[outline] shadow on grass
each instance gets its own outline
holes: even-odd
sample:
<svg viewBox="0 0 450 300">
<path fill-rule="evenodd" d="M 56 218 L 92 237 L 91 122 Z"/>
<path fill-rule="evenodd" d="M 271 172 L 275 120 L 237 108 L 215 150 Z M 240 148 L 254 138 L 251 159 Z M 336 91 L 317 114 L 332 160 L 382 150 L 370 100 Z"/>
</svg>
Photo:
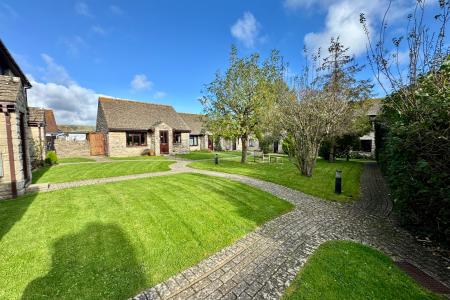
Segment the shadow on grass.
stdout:
<svg viewBox="0 0 450 300">
<path fill-rule="evenodd" d="M 45 167 L 40 167 L 40 168 L 32 172 L 32 182 L 33 184 L 37 182 L 46 172 L 52 168 L 52 166 L 43 166 Z"/>
<path fill-rule="evenodd" d="M 0 241 L 22 217 L 24 215 L 28 208 L 34 200 L 37 194 L 28 194 L 30 195 L 23 196 L 17 199 L 4 200 L 0 201 Z"/>
<path fill-rule="evenodd" d="M 24 292 L 22 299 L 60 298 L 65 299 L 125 299 L 131 297 L 145 287 L 146 283 L 144 271 L 136 259 L 134 250 L 121 228 L 114 224 L 106 224 L 96 222 L 88 224 L 80 233 L 63 236 L 54 243 L 51 269 L 45 276 L 36 279 L 29 283 Z"/>
</svg>

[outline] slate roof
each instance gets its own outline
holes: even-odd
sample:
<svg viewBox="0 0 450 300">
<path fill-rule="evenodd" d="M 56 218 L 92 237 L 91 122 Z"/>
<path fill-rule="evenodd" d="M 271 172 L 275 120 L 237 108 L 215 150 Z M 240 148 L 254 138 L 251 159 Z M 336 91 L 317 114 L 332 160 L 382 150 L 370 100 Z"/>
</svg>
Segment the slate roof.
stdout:
<svg viewBox="0 0 450 300">
<path fill-rule="evenodd" d="M 58 129 L 54 115 L 53 110 L 47 109 L 45 109 L 44 115 L 45 121 L 45 125 L 46 133 L 58 133 Z"/>
<path fill-rule="evenodd" d="M 0 59 L 5 63 L 15 76 L 20 77 L 22 80 L 24 86 L 27 87 L 31 87 L 31 85 L 29 81 L 16 62 L 6 47 L 1 39 L 0 40 Z"/>
<path fill-rule="evenodd" d="M 369 108 L 367 112 L 367 115 L 370 116 L 377 116 L 379 113 L 382 107 L 382 102 L 380 101 L 374 101 L 374 102 Z"/>
<path fill-rule="evenodd" d="M 63 133 L 85 133 L 94 132 L 95 130 L 95 126 L 85 125 L 58 125 L 58 129 Z"/>
<path fill-rule="evenodd" d="M 191 130 L 191 135 L 199 135 L 204 134 L 207 132 L 205 124 L 206 118 L 206 116 L 201 114 L 180 113 L 179 114 Z"/>
<path fill-rule="evenodd" d="M 18 97 L 21 86 L 20 79 L 17 77 L 13 77 L 4 75 L 0 75 L 0 101 L 3 102 L 16 102 L 16 101 Z"/>
<path fill-rule="evenodd" d="M 152 129 L 159 123 L 163 122 L 175 130 L 183 131 L 187 132 L 191 130 L 178 113 L 174 109 L 172 106 L 166 105 L 120 99 L 105 97 L 99 97 L 99 110 L 102 110 L 105 119 L 106 125 L 109 130 L 147 130 Z"/>
<path fill-rule="evenodd" d="M 31 107 L 29 107 L 28 114 L 28 122 L 31 123 L 38 123 L 45 124 L 44 113 L 45 110 L 41 108 Z"/>
</svg>

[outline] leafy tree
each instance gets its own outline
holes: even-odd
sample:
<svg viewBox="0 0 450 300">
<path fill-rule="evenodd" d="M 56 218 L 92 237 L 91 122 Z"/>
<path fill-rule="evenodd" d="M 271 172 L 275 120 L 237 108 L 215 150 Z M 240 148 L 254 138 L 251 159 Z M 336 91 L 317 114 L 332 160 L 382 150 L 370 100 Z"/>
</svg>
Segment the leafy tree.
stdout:
<svg viewBox="0 0 450 300">
<path fill-rule="evenodd" d="M 234 138 L 240 138 L 242 142 L 242 153 L 241 162 L 245 163 L 247 159 L 248 139 L 251 134 L 261 134 L 265 132 L 277 95 L 277 91 L 283 84 L 281 59 L 277 51 L 273 51 L 268 59 L 261 63 L 259 54 L 255 53 L 247 57 L 238 57 L 237 49 L 232 45 L 229 66 L 224 74 L 217 73 L 214 81 L 206 85 L 206 91 L 201 100 L 204 111 L 208 117 L 208 127 L 215 134 L 223 137 Z"/>
<path fill-rule="evenodd" d="M 339 38 L 332 38 L 328 50 L 328 56 L 324 58 L 319 68 L 320 75 L 315 79 L 317 84 L 321 87 L 333 101 L 348 102 L 352 105 L 347 106 L 348 110 L 338 117 L 342 118 L 341 126 L 337 127 L 335 131 L 328 136 L 330 143 L 330 160 L 335 161 L 336 138 L 346 135 L 351 135 L 354 131 L 355 118 L 362 109 L 357 107 L 356 102 L 367 99 L 370 97 L 373 86 L 369 80 L 362 79 L 357 79 L 357 75 L 366 67 L 355 62 L 355 57 L 349 54 L 349 49 L 339 42 Z"/>
</svg>

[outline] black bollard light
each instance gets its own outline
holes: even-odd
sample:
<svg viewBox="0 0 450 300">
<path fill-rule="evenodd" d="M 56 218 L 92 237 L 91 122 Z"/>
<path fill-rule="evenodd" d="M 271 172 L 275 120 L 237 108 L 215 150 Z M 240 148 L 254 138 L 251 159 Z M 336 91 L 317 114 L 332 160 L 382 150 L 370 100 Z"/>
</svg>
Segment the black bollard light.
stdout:
<svg viewBox="0 0 450 300">
<path fill-rule="evenodd" d="M 217 152 L 215 155 L 214 162 L 215 160 L 215 165 L 218 165 L 219 162 L 219 158 Z"/>
<path fill-rule="evenodd" d="M 335 181 L 335 193 L 337 194 L 341 194 L 342 186 L 342 171 L 340 170 L 336 170 Z"/>
</svg>

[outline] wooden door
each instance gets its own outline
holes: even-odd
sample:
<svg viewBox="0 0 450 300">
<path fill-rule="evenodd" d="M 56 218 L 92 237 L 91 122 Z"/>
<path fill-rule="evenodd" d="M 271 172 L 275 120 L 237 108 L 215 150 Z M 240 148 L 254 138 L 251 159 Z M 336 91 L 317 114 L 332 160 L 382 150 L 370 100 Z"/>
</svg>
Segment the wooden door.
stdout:
<svg viewBox="0 0 450 300">
<path fill-rule="evenodd" d="M 208 135 L 208 148 L 209 150 L 213 150 L 213 141 L 211 137 L 211 136 Z"/>
<path fill-rule="evenodd" d="M 276 153 L 278 153 L 279 143 L 278 141 L 274 141 L 274 148 L 273 152 Z"/>
<path fill-rule="evenodd" d="M 159 131 L 160 135 L 160 153 L 163 154 L 168 154 L 169 152 L 169 146 L 168 135 L 168 131 Z"/>
<path fill-rule="evenodd" d="M 90 155 L 94 156 L 98 156 L 105 155 L 105 137 L 103 133 L 95 132 L 97 133 L 90 133 L 89 135 L 90 151 Z"/>
<path fill-rule="evenodd" d="M 24 178 L 27 182 L 29 179 L 29 167 L 27 157 L 27 153 L 26 140 L 27 140 L 26 136 L 25 123 L 24 114 L 20 112 L 20 134 L 21 146 L 21 150 L 22 158 L 21 156 L 23 167 Z"/>
<path fill-rule="evenodd" d="M 233 151 L 237 150 L 237 146 L 236 139 L 233 139 L 232 148 Z"/>
</svg>

